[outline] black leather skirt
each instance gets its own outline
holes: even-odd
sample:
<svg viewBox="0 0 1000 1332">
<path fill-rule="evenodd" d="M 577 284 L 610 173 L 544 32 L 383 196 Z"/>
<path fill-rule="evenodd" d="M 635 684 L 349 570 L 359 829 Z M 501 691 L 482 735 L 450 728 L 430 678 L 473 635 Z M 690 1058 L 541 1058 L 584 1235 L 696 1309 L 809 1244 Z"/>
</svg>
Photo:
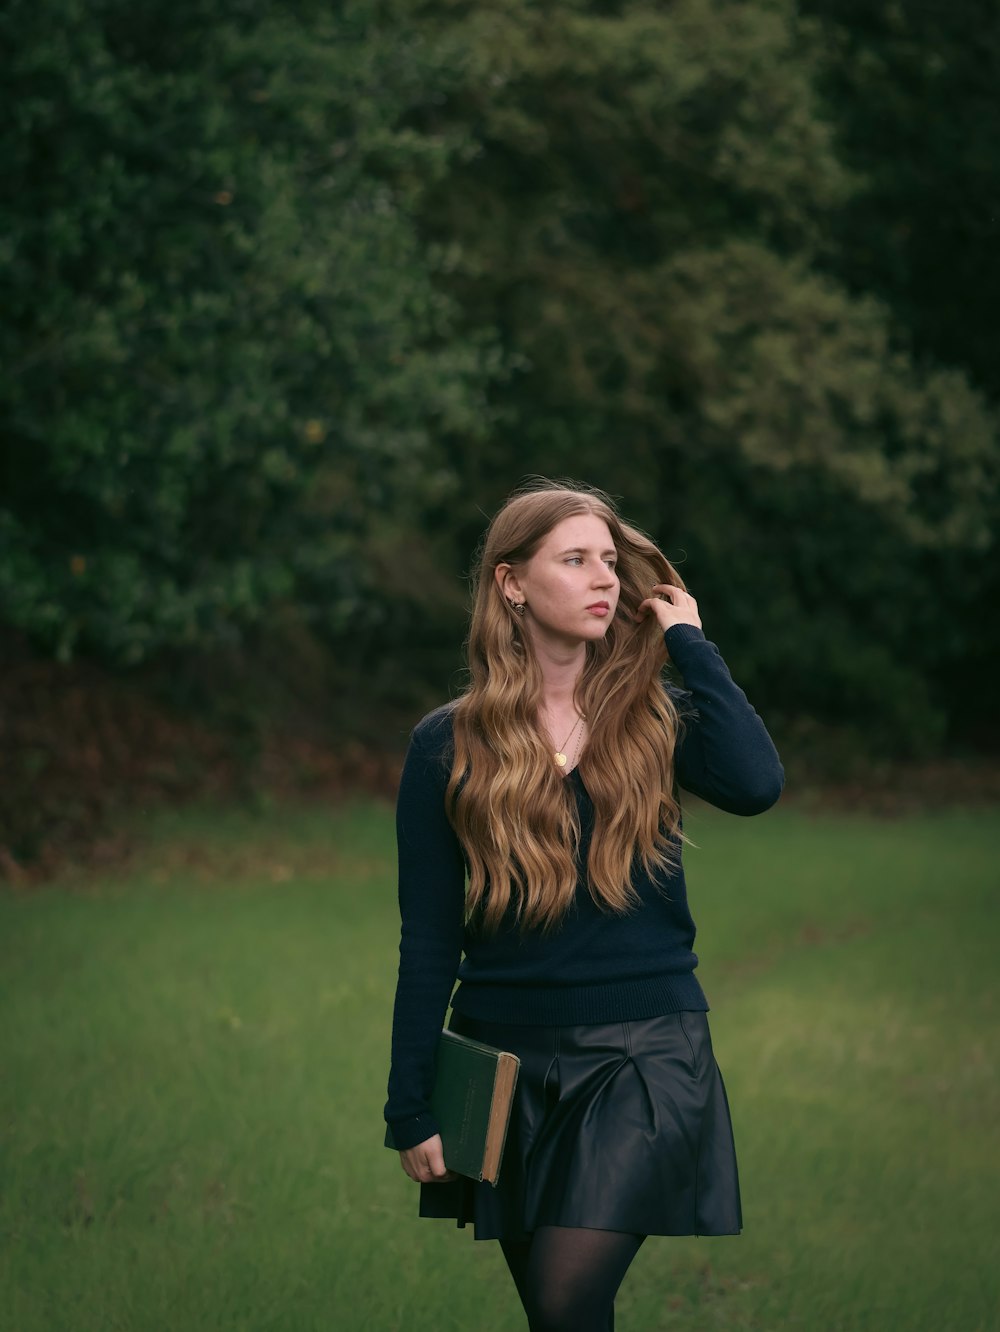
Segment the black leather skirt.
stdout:
<svg viewBox="0 0 1000 1332">
<path fill-rule="evenodd" d="M 726 1090 L 712 1048 L 706 1013 L 688 1010 L 657 1017 L 613 1023 L 547 1027 L 486 1022 L 453 1012 L 449 1025 L 454 1031 L 520 1055 L 521 1067 L 498 1186 L 463 1178 L 420 1186 L 420 1216 L 455 1219 L 460 1228 L 473 1223 L 476 1239 L 523 1239 L 541 1225 L 596 1228 L 661 1235 L 727 1235 L 740 1233 L 742 1222 L 737 1166 Z"/>
</svg>

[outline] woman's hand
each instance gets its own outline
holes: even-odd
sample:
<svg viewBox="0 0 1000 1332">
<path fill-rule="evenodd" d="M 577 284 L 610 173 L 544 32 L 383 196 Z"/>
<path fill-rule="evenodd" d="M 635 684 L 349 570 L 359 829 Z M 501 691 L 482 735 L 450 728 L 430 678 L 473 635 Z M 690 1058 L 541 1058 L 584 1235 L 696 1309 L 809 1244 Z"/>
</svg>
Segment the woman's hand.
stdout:
<svg viewBox="0 0 1000 1332">
<path fill-rule="evenodd" d="M 689 624 L 701 629 L 702 625 L 694 598 L 677 586 L 666 584 L 656 584 L 653 589 L 654 595 L 644 600 L 637 609 L 637 619 L 642 620 L 651 612 L 659 623 L 661 630 L 665 631 L 676 624 Z"/>
<path fill-rule="evenodd" d="M 446 1182 L 457 1178 L 456 1174 L 446 1169 L 443 1158 L 442 1144 L 440 1134 L 434 1136 L 415 1146 L 399 1152 L 402 1168 L 415 1182 L 426 1183 Z"/>
</svg>

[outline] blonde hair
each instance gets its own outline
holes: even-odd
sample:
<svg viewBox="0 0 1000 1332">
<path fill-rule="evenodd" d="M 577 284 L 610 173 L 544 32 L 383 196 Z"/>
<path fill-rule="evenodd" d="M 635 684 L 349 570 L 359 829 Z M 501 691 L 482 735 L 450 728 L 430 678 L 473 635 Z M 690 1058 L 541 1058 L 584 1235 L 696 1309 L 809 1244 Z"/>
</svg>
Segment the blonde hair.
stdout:
<svg viewBox="0 0 1000 1332">
<path fill-rule="evenodd" d="M 673 566 L 647 536 L 621 519 L 607 494 L 571 482 L 541 482 L 512 495 L 493 519 L 483 539 L 473 570 L 473 605 L 467 646 L 470 681 L 453 708 L 454 759 L 446 796 L 447 812 L 469 862 L 468 913 L 480 910 L 484 929 L 494 931 L 512 904 L 522 927 L 553 928 L 568 910 L 576 890 L 580 827 L 575 799 L 536 723 L 544 686 L 529 634 L 502 594 L 493 572 L 501 562 L 516 566 L 530 559 L 553 528 L 568 517 L 592 513 L 606 522 L 615 544 L 621 589 L 617 612 L 603 639 L 587 643 L 585 664 L 576 691 L 576 704 L 586 718 L 589 734 L 577 766 L 594 806 L 594 829 L 585 870 L 588 889 L 599 907 L 624 913 L 638 901 L 630 880 L 637 863 L 649 873 L 678 863 L 681 809 L 674 795 L 673 759 L 679 724 L 678 713 L 659 676 L 668 658 L 660 628 L 652 615 L 637 623 L 635 613 L 656 582 L 685 586 Z"/>
</svg>

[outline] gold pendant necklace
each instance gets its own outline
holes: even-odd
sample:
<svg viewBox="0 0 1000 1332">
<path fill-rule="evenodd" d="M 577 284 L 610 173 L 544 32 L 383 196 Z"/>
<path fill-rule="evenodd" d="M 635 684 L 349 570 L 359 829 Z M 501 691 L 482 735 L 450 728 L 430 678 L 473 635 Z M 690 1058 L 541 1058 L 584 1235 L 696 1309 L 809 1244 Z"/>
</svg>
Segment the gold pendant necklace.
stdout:
<svg viewBox="0 0 1000 1332">
<path fill-rule="evenodd" d="M 584 719 L 582 714 L 578 714 L 577 720 L 573 728 L 567 737 L 560 749 L 554 752 L 554 758 L 557 764 L 561 767 L 565 767 L 568 761 L 567 755 L 566 751 L 570 741 L 573 737 Z"/>
</svg>

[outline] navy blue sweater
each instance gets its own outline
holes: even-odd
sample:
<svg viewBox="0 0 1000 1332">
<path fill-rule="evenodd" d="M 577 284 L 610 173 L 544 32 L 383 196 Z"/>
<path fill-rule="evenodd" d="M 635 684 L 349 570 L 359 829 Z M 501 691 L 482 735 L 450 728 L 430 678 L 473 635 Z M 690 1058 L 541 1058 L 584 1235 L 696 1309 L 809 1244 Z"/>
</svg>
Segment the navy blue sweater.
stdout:
<svg viewBox="0 0 1000 1332">
<path fill-rule="evenodd" d="M 428 1107 L 436 1046 L 449 1002 L 458 1012 L 485 1020 L 534 1025 L 600 1023 L 652 1017 L 679 1010 L 707 1010 L 706 998 L 695 976 L 694 930 L 682 868 L 650 877 L 639 870 L 633 880 L 640 904 L 626 915 L 599 909 L 586 886 L 584 869 L 593 825 L 593 807 L 577 767 L 568 775 L 580 816 L 579 878 L 574 902 L 554 934 L 522 933 L 511 919 L 494 935 L 484 936 L 473 922 L 464 926 L 466 870 L 462 848 L 446 816 L 444 798 L 453 756 L 452 709 L 450 705 L 429 714 L 415 727 L 403 769 L 397 811 L 401 929 L 399 973 L 393 1017 L 392 1058 L 385 1115 L 398 1148 L 416 1145 L 439 1131 Z M 684 721 L 674 760 L 677 785 L 726 811 L 745 816 L 762 812 L 777 800 L 785 779 L 777 752 L 761 720 L 731 676 L 717 648 L 693 625 L 675 625 L 666 631 L 664 642 L 686 688 L 667 686 Z"/>
</svg>

